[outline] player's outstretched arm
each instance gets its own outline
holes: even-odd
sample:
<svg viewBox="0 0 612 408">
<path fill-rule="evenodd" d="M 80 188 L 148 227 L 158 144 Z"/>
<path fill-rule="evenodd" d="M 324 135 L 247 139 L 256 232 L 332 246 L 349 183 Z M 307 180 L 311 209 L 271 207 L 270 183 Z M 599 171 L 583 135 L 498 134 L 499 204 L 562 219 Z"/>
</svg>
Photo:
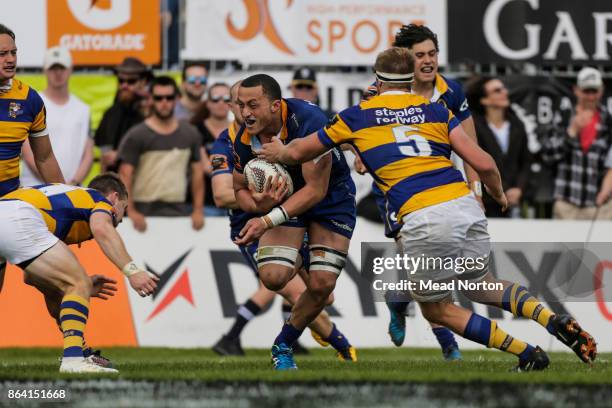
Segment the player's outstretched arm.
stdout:
<svg viewBox="0 0 612 408">
<path fill-rule="evenodd" d="M 449 134 L 452 149 L 476 171 L 485 185 L 489 193 L 500 205 L 504 211 L 507 206 L 507 201 L 502 187 L 500 174 L 495 162 L 492 157 L 481 148 L 470 138 L 460 126 L 456 126 Z"/>
<path fill-rule="evenodd" d="M 65 181 L 59 165 L 53 152 L 50 140 L 48 135 L 44 136 L 30 137 L 29 140 L 34 159 L 34 162 L 39 173 L 43 180 L 48 183 L 64 183 Z"/>
<path fill-rule="evenodd" d="M 113 225 L 111 217 L 107 213 L 101 212 L 94 212 L 91 216 L 89 222 L 93 237 L 100 246 L 103 252 L 112 263 L 123 272 L 128 279 L 132 287 L 142 297 L 152 294 L 157 286 L 157 278 L 135 264 L 126 249 L 123 241 Z"/>
<path fill-rule="evenodd" d="M 271 162 L 278 162 L 292 165 L 306 162 L 314 159 L 326 152 L 329 148 L 322 144 L 316 132 L 306 137 L 295 139 L 285 146 L 278 137 L 274 137 L 271 142 L 263 145 L 261 150 L 255 153 L 260 157 Z"/>
</svg>

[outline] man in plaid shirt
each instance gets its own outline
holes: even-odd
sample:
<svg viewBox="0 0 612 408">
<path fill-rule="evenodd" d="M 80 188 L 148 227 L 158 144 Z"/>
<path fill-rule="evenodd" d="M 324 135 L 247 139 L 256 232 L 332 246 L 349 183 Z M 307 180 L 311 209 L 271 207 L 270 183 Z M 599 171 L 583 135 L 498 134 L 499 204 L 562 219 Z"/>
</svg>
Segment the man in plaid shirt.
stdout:
<svg viewBox="0 0 612 408">
<path fill-rule="evenodd" d="M 555 201 L 553 209 L 554 219 L 591 219 L 595 217 L 597 209 L 597 197 L 602 185 L 602 181 L 610 164 L 605 162 L 612 145 L 612 117 L 601 103 L 604 88 L 601 73 L 594 68 L 586 67 L 579 72 L 574 92 L 577 99 L 575 113 L 567 129 L 557 129 L 543 141 L 543 159 L 548 163 L 557 165 L 557 172 L 555 182 Z M 603 219 L 612 219 L 612 202 L 602 205 L 597 216 Z"/>
</svg>

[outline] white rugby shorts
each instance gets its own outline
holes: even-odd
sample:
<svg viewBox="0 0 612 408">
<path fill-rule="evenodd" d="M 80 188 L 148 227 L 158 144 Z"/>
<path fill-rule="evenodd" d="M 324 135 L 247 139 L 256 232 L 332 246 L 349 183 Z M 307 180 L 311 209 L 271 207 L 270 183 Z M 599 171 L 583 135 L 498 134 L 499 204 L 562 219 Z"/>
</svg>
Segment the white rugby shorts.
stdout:
<svg viewBox="0 0 612 408">
<path fill-rule="evenodd" d="M 488 271 L 488 263 L 490 251 L 490 237 L 487 231 L 487 218 L 473 195 L 469 194 L 462 197 L 418 210 L 404 216 L 398 240 L 398 251 L 414 259 L 421 258 L 420 266 L 408 272 L 408 280 L 413 282 L 416 289 L 411 291 L 413 299 L 423 302 L 435 302 L 443 300 L 452 294 L 452 290 L 446 290 L 442 284 L 437 288 L 432 288 L 429 282 L 446 283 L 454 280 L 457 288 L 457 280 L 472 282 L 480 282 Z M 468 258 L 474 260 L 470 268 L 459 266 Z"/>
<path fill-rule="evenodd" d="M 16 265 L 35 258 L 56 244 L 60 240 L 50 232 L 46 224 L 38 210 L 28 203 L 16 200 L 0 201 L 0 258 L 5 258 L 12 264 Z"/>
</svg>

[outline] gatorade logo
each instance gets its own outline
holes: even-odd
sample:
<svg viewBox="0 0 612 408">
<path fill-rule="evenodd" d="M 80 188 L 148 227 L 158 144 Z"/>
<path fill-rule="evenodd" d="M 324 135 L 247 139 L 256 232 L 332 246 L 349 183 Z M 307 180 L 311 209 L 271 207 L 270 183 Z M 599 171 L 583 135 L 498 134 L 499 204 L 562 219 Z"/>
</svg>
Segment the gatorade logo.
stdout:
<svg viewBox="0 0 612 408">
<path fill-rule="evenodd" d="M 157 64 L 160 59 L 160 0 L 47 0 L 47 47 L 59 45 L 70 50 L 75 65 L 116 65 L 128 56 L 136 57 L 146 64 Z"/>
<path fill-rule="evenodd" d="M 117 28 L 124 25 L 130 21 L 131 17 L 131 0 L 68 0 L 68 7 L 76 19 L 84 25 L 90 28 L 98 30 L 108 30 Z"/>
<path fill-rule="evenodd" d="M 290 55 L 294 55 L 294 53 L 285 43 L 278 33 L 270 15 L 269 9 L 268 0 L 242 0 L 247 12 L 247 21 L 243 28 L 237 28 L 233 21 L 231 13 L 226 16 L 226 27 L 230 35 L 236 39 L 242 41 L 248 41 L 254 38 L 261 33 L 280 51 Z M 293 0 L 287 0 L 287 7 L 292 6 Z"/>
</svg>

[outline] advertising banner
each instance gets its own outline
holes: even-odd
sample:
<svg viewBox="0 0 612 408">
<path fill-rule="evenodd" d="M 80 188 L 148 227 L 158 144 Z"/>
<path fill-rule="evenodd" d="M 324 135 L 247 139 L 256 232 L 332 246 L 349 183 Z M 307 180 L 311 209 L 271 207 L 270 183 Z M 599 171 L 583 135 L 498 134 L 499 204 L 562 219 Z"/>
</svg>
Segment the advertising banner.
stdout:
<svg viewBox="0 0 612 408">
<path fill-rule="evenodd" d="M 246 301 L 257 286 L 256 278 L 229 237 L 228 221 L 222 217 L 208 217 L 203 231 L 193 232 L 189 218 L 149 218 L 147 233 L 136 232 L 128 220 L 118 228 L 135 260 L 160 276 L 158 292 L 152 297 L 142 298 L 131 289 L 123 277 L 103 256 L 94 242 L 73 250 L 90 274 L 101 273 L 119 279 L 119 293 L 108 301 L 92 300 L 91 318 L 86 334 L 89 343 L 96 346 L 129 345 L 181 347 L 211 347 L 231 325 L 238 305 Z M 531 242 L 581 242 L 589 235 L 593 242 L 612 242 L 612 222 L 597 222 L 589 234 L 590 222 L 491 220 L 488 228 L 495 242 L 516 242 L 522 244 L 494 248 L 494 269 L 498 276 L 511 276 L 543 300 L 554 310 L 571 313 L 595 336 L 601 351 L 612 351 L 612 301 L 605 296 L 612 284 L 612 258 L 606 253 L 595 263 L 584 262 L 596 268 L 591 272 L 584 271 L 573 278 L 567 266 L 563 245 L 530 245 L 527 249 L 522 243 L 527 232 Z M 349 253 L 349 259 L 336 287 L 332 318 L 357 347 L 392 347 L 387 333 L 388 311 L 377 295 L 371 279 L 372 271 L 361 270 L 362 254 L 362 242 L 384 242 L 382 225 L 359 219 Z M 34 289 L 23 284 L 20 270 L 11 266 L 0 299 L 0 326 L 9 328 L 0 338 L 0 346 L 61 345 L 61 335 L 54 322 L 47 314 L 42 296 Z M 533 321 L 513 318 L 510 314 L 459 298 L 460 303 L 485 316 L 496 319 L 505 330 L 513 335 L 549 350 L 565 350 L 564 346 Z M 283 323 L 278 297 L 269 309 L 250 323 L 244 331 L 242 342 L 244 347 L 269 347 Z M 437 347 L 435 337 L 416 306 L 407 320 L 406 346 Z M 474 343 L 461 340 L 461 348 L 481 347 Z M 315 346 L 314 342 L 307 333 L 303 338 L 306 345 Z M 592 253 L 599 253 L 593 243 Z M 567 291 L 569 281 L 572 289 Z"/>
<path fill-rule="evenodd" d="M 42 67 L 45 50 L 51 46 L 62 45 L 71 50 L 73 61 L 76 66 L 89 65 L 114 65 L 119 63 L 127 56 L 137 57 L 147 64 L 159 64 L 161 55 L 160 12 L 160 0 L 22 0 L 0 10 L 0 21 L 15 32 L 18 50 L 18 67 Z"/>
<path fill-rule="evenodd" d="M 397 30 L 403 24 L 414 22 L 428 25 L 437 33 L 442 47 L 440 57 L 441 65 L 446 62 L 446 0 L 391 0 L 383 2 L 374 2 L 366 0 L 338 0 L 333 2 L 316 0 L 284 1 L 230 0 L 222 2 L 211 0 L 186 0 L 186 41 L 182 57 L 186 59 L 208 59 L 237 60 L 247 63 L 272 64 L 353 65 L 372 65 L 377 53 L 389 47 Z"/>
<path fill-rule="evenodd" d="M 449 63 L 485 63 L 520 62 L 527 61 L 535 63 L 558 64 L 584 64 L 609 65 L 612 48 L 612 30 L 610 23 L 612 19 L 612 3 L 605 0 L 591 0 L 587 2 L 579 2 L 571 0 L 546 1 L 540 0 L 472 0 L 458 1 L 448 1 L 448 37 Z"/>
</svg>

